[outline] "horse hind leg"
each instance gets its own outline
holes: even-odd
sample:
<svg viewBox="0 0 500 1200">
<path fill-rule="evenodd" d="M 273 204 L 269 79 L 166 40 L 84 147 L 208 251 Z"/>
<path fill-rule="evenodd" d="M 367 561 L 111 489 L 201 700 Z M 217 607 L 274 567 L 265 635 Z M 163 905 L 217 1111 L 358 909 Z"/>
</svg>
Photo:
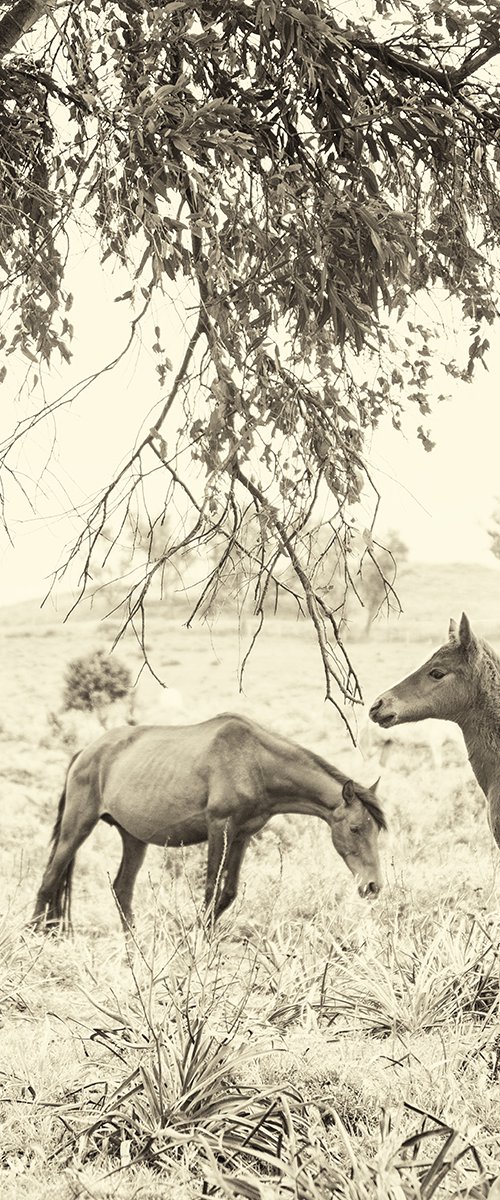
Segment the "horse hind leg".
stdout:
<svg viewBox="0 0 500 1200">
<path fill-rule="evenodd" d="M 75 855 L 97 822 L 97 816 L 87 817 L 71 825 L 72 815 L 65 809 L 61 823 L 61 827 L 48 861 L 36 899 L 32 922 L 35 928 L 51 929 L 57 926 L 70 927 L 70 903 L 72 875 Z"/>
<path fill-rule="evenodd" d="M 129 929 L 133 922 L 132 899 L 136 878 L 145 857 L 147 846 L 129 833 L 117 823 L 113 822 L 120 834 L 123 846 L 121 863 L 113 885 L 114 894 L 119 907 L 120 917 L 125 930 Z"/>
</svg>

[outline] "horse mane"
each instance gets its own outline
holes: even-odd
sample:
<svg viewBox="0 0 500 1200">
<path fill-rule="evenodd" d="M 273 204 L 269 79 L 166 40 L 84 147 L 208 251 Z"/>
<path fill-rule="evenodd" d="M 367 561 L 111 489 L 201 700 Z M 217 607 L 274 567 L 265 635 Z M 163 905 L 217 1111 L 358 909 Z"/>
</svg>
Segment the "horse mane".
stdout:
<svg viewBox="0 0 500 1200">
<path fill-rule="evenodd" d="M 374 792 L 355 781 L 352 781 L 357 795 L 362 804 L 374 820 L 378 828 L 387 832 L 388 827 L 386 816 Z M 345 783 L 349 777 L 313 751 L 301 747 L 309 757 L 329 775 L 338 782 Z"/>
<path fill-rule="evenodd" d="M 283 743 L 286 747 L 302 753 L 308 760 L 313 762 L 321 769 L 338 783 L 344 785 L 350 777 L 313 751 L 290 739 L 280 734 L 271 733 L 266 729 L 252 720 L 238 715 L 237 719 L 259 731 L 260 736 L 264 738 L 267 744 L 274 747 L 277 741 Z M 373 791 L 352 780 L 358 798 L 375 822 L 378 828 L 386 831 L 388 827 L 386 817 L 380 804 Z M 220 715 L 234 718 L 234 714 L 228 713 Z"/>
<path fill-rule="evenodd" d="M 483 639 L 478 639 L 483 652 L 483 656 L 480 661 L 479 672 L 479 677 L 485 686 L 485 690 L 493 695 L 497 695 L 500 682 L 500 658 L 498 654 L 488 642 Z"/>
<path fill-rule="evenodd" d="M 388 827 L 386 816 L 382 808 L 373 793 L 364 790 L 363 794 L 359 797 L 362 803 L 374 820 L 380 830 L 387 831 Z"/>
</svg>

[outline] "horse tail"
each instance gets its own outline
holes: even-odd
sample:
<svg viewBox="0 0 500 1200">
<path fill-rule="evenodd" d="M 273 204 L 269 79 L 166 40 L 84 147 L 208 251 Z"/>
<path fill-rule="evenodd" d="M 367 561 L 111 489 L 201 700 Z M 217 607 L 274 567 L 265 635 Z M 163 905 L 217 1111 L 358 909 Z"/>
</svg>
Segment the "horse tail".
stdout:
<svg viewBox="0 0 500 1200">
<path fill-rule="evenodd" d="M 53 908 L 53 917 L 61 922 L 62 930 L 67 933 L 72 931 L 71 914 L 71 904 L 72 882 L 74 863 L 74 856 L 67 866 L 60 879 L 52 900 Z M 70 769 L 80 752 L 78 752 L 71 760 L 68 766 L 65 783 L 59 801 L 55 823 L 52 831 L 48 864 L 49 866 L 55 853 L 59 840 L 66 801 L 68 775 Z"/>
</svg>

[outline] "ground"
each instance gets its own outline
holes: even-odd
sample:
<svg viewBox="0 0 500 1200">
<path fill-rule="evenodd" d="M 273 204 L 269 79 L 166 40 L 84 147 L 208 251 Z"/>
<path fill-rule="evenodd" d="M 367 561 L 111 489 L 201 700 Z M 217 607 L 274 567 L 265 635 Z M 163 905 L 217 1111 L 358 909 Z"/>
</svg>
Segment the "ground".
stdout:
<svg viewBox="0 0 500 1200">
<path fill-rule="evenodd" d="M 378 774 L 390 828 L 384 839 L 385 890 L 374 904 L 361 900 L 322 823 L 310 817 L 276 818 L 247 851 L 238 899 L 216 930 L 204 929 L 201 918 L 205 848 L 149 853 L 137 885 L 137 929 L 133 939 L 123 939 L 110 885 L 119 861 L 119 839 L 111 828 L 100 826 L 79 853 L 75 871 L 72 938 L 48 938 L 27 929 L 72 745 L 95 736 L 92 722 L 60 714 L 64 670 L 69 660 L 110 644 L 110 625 L 91 612 L 63 625 L 58 614 L 28 605 L 2 611 L 3 692 L 0 702 L 0 799 L 2 812 L 0 954 L 0 1157 L 2 1196 L 9 1200 L 67 1200 L 78 1196 L 194 1200 L 203 1195 L 282 1198 L 486 1196 L 500 1170 L 500 1045 L 498 1027 L 500 855 L 489 834 L 484 801 L 453 728 L 429 723 L 395 732 L 391 746 L 365 743 L 364 755 L 352 749 L 339 717 L 324 703 L 319 655 L 304 623 L 285 617 L 269 621 L 249 663 L 243 695 L 237 692 L 237 667 L 246 643 L 228 617 L 213 628 L 189 630 L 157 609 L 151 620 L 147 643 L 168 691 L 140 677 L 137 713 L 141 719 L 189 723 L 228 709 L 240 710 L 309 747 L 368 785 Z M 410 568 L 400 583 L 406 612 L 397 621 L 381 618 L 368 642 L 351 629 L 350 646 L 367 701 L 415 667 L 445 638 L 448 620 L 465 607 L 475 628 L 500 648 L 499 573 L 460 568 Z M 136 673 L 141 660 L 131 640 L 115 651 Z"/>
</svg>

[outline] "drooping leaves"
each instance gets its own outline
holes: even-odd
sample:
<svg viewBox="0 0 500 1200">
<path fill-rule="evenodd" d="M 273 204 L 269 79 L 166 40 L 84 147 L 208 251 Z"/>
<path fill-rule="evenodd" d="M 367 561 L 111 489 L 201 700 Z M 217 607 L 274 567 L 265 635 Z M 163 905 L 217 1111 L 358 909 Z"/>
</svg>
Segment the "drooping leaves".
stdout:
<svg viewBox="0 0 500 1200">
<path fill-rule="evenodd" d="M 437 292 L 460 306 L 469 345 L 463 362 L 447 361 L 449 373 L 469 377 L 488 349 L 485 327 L 495 319 L 495 247 L 500 229 L 498 190 L 500 87 L 492 66 L 500 48 L 495 0 L 433 0 L 432 5 L 378 0 L 373 23 L 343 15 L 326 0 L 268 3 L 117 0 L 112 4 L 51 4 L 13 48 L 5 39 L 12 6 L 0 2 L 0 48 L 9 47 L 0 64 L 0 152 L 4 165 L 0 228 L 0 270 L 11 313 L 0 336 L 5 354 L 21 350 L 28 363 L 69 357 L 72 332 L 65 272 L 71 229 L 78 222 L 98 238 L 103 259 L 126 266 L 131 286 L 117 300 L 131 305 L 135 324 L 157 291 L 172 296 L 187 288 L 195 301 L 189 346 L 166 402 L 120 478 L 126 505 L 134 503 L 139 479 L 153 459 L 165 468 L 165 497 L 181 489 L 190 515 L 192 544 L 223 545 L 215 570 L 235 550 L 249 504 L 255 521 L 255 603 L 259 612 L 281 558 L 292 564 L 296 587 L 319 631 L 327 679 L 331 666 L 325 627 L 338 634 L 335 615 L 313 588 L 307 551 L 317 498 L 328 490 L 337 512 L 337 530 L 347 554 L 352 509 L 367 482 L 365 435 L 388 410 L 397 428 L 408 400 L 426 416 L 433 385 L 432 357 L 436 331 L 428 322 L 408 320 L 415 297 Z M 100 501 L 88 520 L 87 545 L 91 559 L 116 485 L 112 480 L 103 505 Z M 167 330 L 157 327 L 153 347 L 161 387 L 171 370 Z M 179 437 L 174 458 L 162 446 L 162 423 L 179 409 Z M 183 465 L 189 458 L 202 466 L 206 478 L 196 493 Z M 334 677 L 352 695 L 349 665 Z M 429 450 L 429 432 L 421 425 L 417 434 Z M 144 604 L 140 588 L 130 608 Z"/>
</svg>

